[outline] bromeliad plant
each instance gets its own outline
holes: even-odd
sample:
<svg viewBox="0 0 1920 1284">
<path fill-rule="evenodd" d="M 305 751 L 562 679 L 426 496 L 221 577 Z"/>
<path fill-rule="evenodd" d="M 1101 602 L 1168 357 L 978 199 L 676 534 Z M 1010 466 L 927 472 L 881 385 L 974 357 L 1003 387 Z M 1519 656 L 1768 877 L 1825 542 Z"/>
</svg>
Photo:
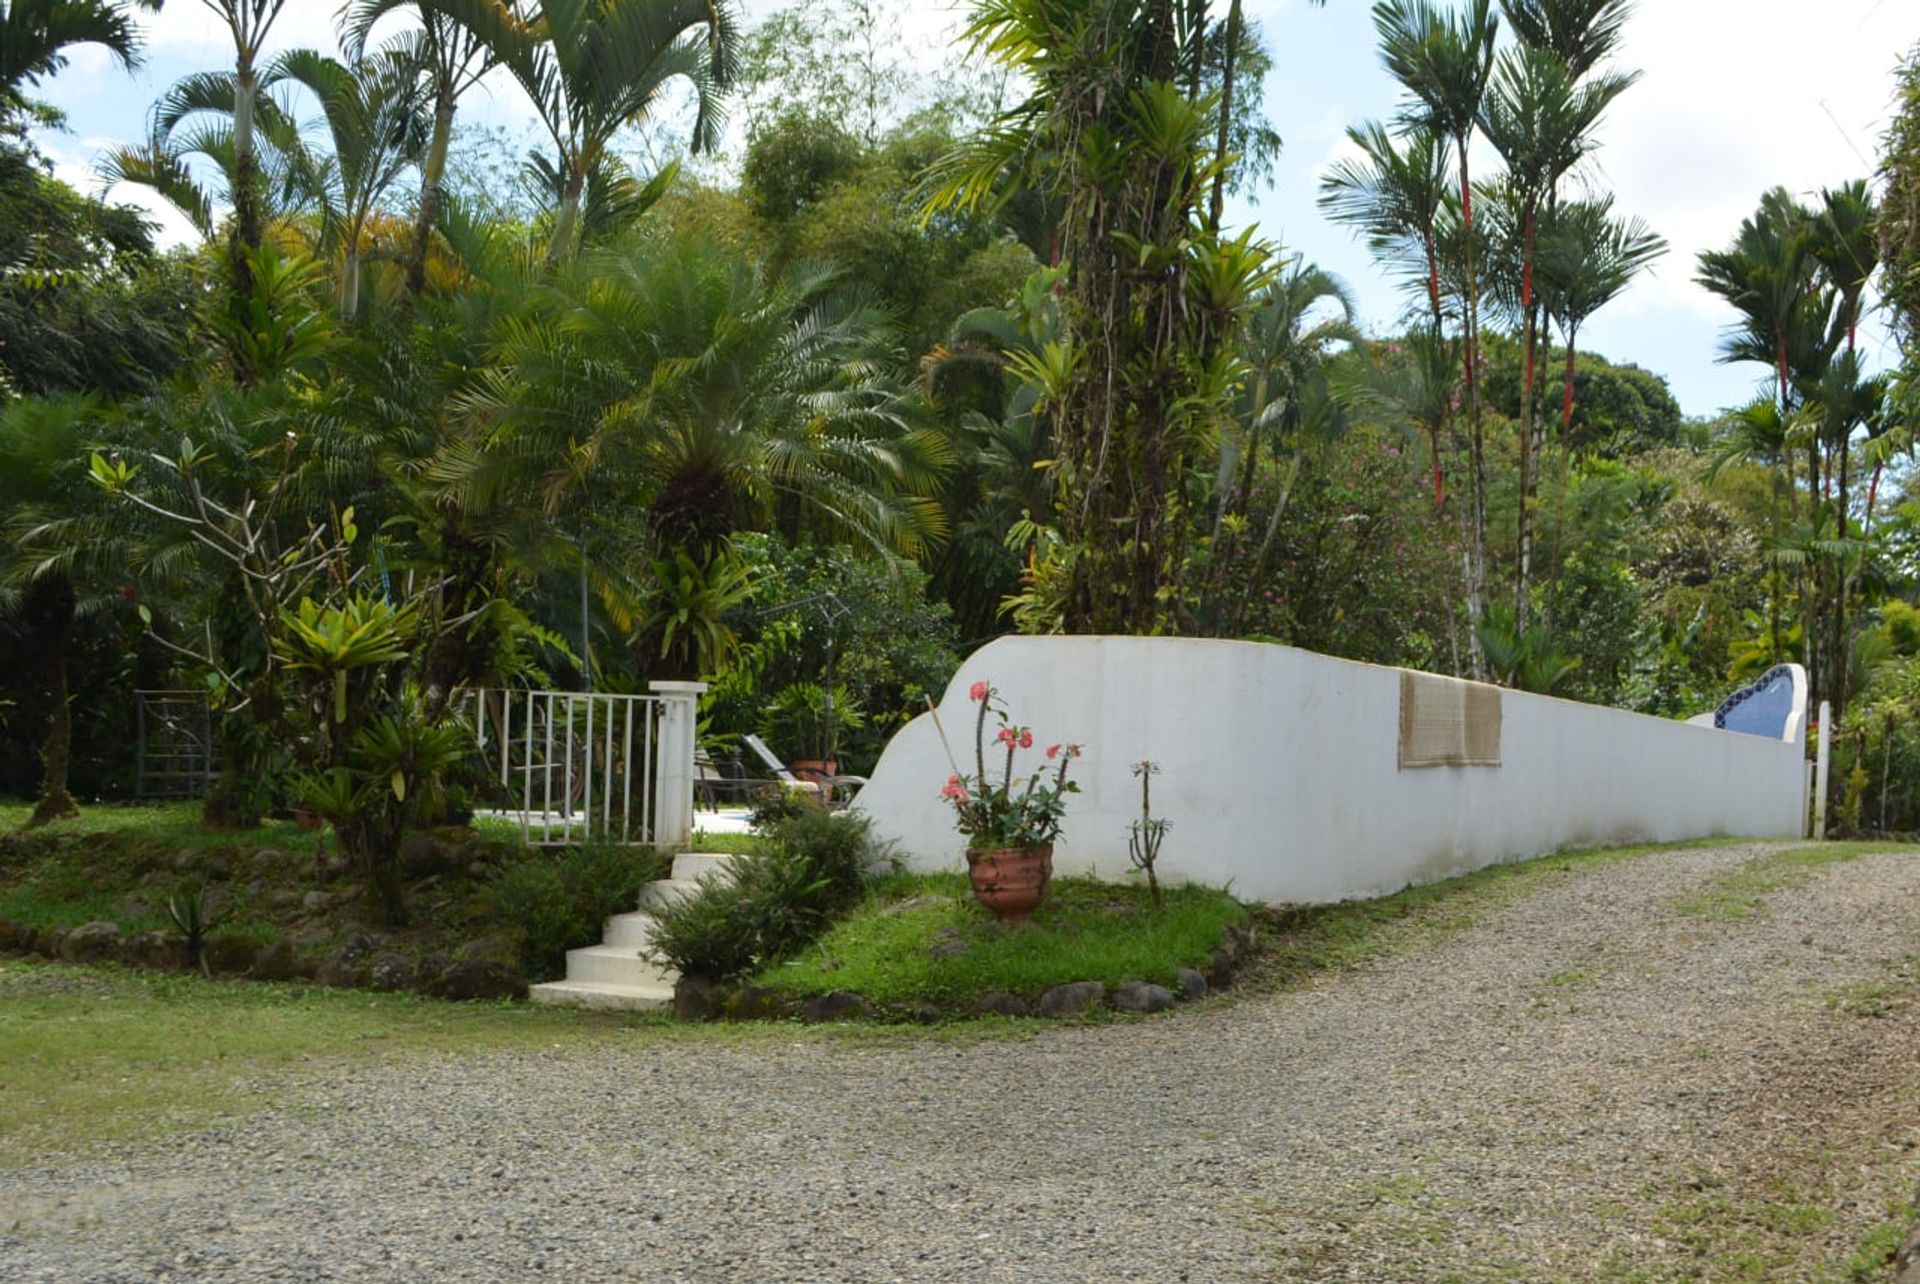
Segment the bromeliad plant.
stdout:
<svg viewBox="0 0 1920 1284">
<path fill-rule="evenodd" d="M 1027 775 L 1016 774 L 1016 755 L 1035 746 L 1032 728 L 1013 724 L 989 682 L 977 681 L 970 687 L 969 698 L 977 704 L 975 769 L 972 774 L 962 774 L 957 765 L 940 793 L 955 809 L 958 829 L 966 837 L 970 851 L 985 852 L 1050 847 L 1061 831 L 1067 796 L 1080 791 L 1077 783 L 1068 779 L 1070 764 L 1083 751 L 1078 744 L 1056 743 L 1044 750 L 1046 762 Z M 992 742 L 1004 754 L 997 780 L 989 773 L 987 762 L 987 723 L 991 716 L 999 725 Z"/>
</svg>

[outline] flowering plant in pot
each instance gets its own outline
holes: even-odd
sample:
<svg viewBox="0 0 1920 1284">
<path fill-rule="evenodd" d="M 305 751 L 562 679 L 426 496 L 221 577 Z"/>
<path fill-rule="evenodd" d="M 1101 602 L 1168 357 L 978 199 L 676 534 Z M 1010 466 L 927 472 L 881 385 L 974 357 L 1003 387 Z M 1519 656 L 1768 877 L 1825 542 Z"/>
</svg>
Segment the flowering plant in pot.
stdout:
<svg viewBox="0 0 1920 1284">
<path fill-rule="evenodd" d="M 969 872 L 977 901 L 1003 919 L 1024 919 L 1044 900 L 1052 876 L 1052 847 L 1062 828 L 1067 796 L 1078 791 L 1077 783 L 1067 779 L 1071 762 L 1081 754 L 1081 746 L 1059 742 L 1044 749 L 1044 761 L 1025 774 L 1016 774 L 1018 755 L 1035 749 L 1033 729 L 1011 722 L 992 685 L 981 680 L 970 687 L 969 698 L 977 704 L 974 771 L 964 774 L 957 765 L 940 794 L 955 810 L 957 827 L 966 839 Z M 988 772 L 988 719 L 999 723 L 993 738 L 996 773 Z"/>
</svg>

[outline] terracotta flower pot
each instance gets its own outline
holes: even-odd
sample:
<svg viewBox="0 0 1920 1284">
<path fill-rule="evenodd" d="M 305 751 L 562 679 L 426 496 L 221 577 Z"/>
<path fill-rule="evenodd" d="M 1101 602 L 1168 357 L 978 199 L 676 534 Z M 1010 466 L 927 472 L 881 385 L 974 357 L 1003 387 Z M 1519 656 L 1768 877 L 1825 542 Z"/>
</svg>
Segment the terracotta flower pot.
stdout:
<svg viewBox="0 0 1920 1284">
<path fill-rule="evenodd" d="M 1044 900 L 1051 882 L 1052 869 L 1050 844 L 1026 848 L 982 850 L 969 849 L 967 855 L 970 877 L 976 900 L 1003 921 L 1025 920 Z"/>
</svg>

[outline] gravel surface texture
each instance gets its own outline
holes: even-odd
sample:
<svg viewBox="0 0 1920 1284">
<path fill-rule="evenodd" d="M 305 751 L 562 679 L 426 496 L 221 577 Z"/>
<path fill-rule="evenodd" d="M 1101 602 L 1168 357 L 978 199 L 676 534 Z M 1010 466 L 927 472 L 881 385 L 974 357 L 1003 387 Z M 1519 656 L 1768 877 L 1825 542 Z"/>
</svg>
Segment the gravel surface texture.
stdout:
<svg viewBox="0 0 1920 1284">
<path fill-rule="evenodd" d="M 1745 919 L 1701 920 L 1675 907 L 1704 881 L 1772 849 L 1729 846 L 1676 851 L 1552 875 L 1463 930 L 1291 992 L 1243 997 L 1171 1014 L 982 1043 L 822 1041 L 805 1032 L 744 1046 L 602 1044 L 580 1053 L 427 1059 L 291 1079 L 282 1105 L 233 1124 L 114 1155 L 0 1171 L 0 1281 L 198 1280 L 1093 1281 L 1686 1279 L 1712 1277 L 1694 1211 L 1805 1198 L 1828 1217 L 1755 1278 L 1803 1279 L 1886 1215 L 1885 1192 L 1912 1178 L 1920 1132 L 1920 1027 L 1905 1004 L 1875 1019 L 1848 1012 L 1836 996 L 1891 975 L 1920 950 L 1920 858 L 1893 853 L 1830 866 Z"/>
</svg>

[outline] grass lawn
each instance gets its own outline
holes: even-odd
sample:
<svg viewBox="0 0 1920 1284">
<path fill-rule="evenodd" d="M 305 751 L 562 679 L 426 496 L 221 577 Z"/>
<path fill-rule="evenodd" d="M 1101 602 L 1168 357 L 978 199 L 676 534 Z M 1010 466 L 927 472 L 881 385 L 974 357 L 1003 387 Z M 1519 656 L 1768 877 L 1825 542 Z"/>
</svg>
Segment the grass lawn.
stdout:
<svg viewBox="0 0 1920 1284">
<path fill-rule="evenodd" d="M 268 821 L 256 829 L 244 830 L 207 829 L 201 822 L 201 805 L 195 801 L 146 805 L 117 802 L 85 805 L 79 817 L 58 821 L 33 832 L 47 834 L 109 834 L 131 840 L 150 841 L 176 849 L 200 849 L 241 843 L 261 847 L 287 847 L 311 851 L 322 832 L 303 828 L 290 821 Z M 31 816 L 32 803 L 0 801 L 0 835 L 21 830 Z M 331 845 L 330 833 L 324 840 Z"/>
<path fill-rule="evenodd" d="M 1155 912 L 1144 887 L 1067 877 L 1055 878 L 1047 900 L 1028 924 L 1001 924 L 973 902 L 965 874 L 889 875 L 876 880 L 868 899 L 801 957 L 763 972 L 754 983 L 802 995 L 849 989 L 875 1002 L 925 1001 L 944 1005 L 964 1004 L 991 990 L 1031 995 L 1063 982 L 1092 980 L 1113 984 L 1136 979 L 1173 985 L 1180 967 L 1203 967 L 1229 925 L 1242 921 L 1248 912 L 1223 891 L 1200 887 L 1167 888 L 1165 912 Z"/>
</svg>

